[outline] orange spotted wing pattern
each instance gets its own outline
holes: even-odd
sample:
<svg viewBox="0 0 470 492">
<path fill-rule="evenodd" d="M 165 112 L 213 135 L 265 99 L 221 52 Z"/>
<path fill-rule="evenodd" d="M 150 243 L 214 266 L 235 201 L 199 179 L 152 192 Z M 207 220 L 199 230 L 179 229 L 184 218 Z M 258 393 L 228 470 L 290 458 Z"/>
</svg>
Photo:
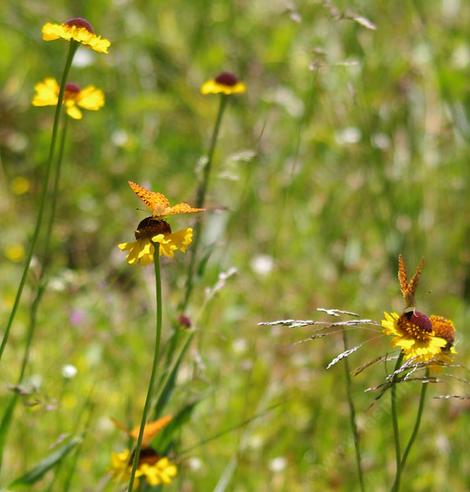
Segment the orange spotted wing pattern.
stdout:
<svg viewBox="0 0 470 492">
<path fill-rule="evenodd" d="M 134 192 L 152 212 L 153 217 L 158 218 L 162 218 L 171 215 L 196 213 L 206 210 L 202 208 L 194 208 L 186 203 L 181 203 L 171 206 L 167 198 L 162 194 L 148 190 L 136 183 L 131 181 L 128 181 L 130 187 Z"/>
<path fill-rule="evenodd" d="M 424 265 L 424 261 L 422 258 L 418 266 L 415 273 L 409 282 L 408 280 L 406 266 L 403 258 L 401 253 L 398 258 L 399 263 L 398 276 L 401 292 L 403 296 L 408 307 L 414 306 L 415 300 L 415 294 L 417 289 Z"/>
</svg>

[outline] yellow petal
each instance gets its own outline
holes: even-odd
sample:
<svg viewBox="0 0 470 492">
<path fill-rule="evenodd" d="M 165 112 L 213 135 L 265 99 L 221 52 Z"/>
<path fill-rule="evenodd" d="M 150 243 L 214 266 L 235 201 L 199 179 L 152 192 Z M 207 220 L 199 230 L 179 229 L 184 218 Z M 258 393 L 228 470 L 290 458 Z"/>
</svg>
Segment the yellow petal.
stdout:
<svg viewBox="0 0 470 492">
<path fill-rule="evenodd" d="M 76 105 L 74 101 L 68 100 L 70 101 L 66 101 L 66 111 L 69 116 L 74 119 L 82 119 L 82 113 L 78 107 Z"/>
<path fill-rule="evenodd" d="M 44 81 L 40 82 L 35 85 L 35 95 L 32 102 L 33 106 L 53 106 L 57 105 L 58 99 L 59 90 L 59 86 L 57 82 L 54 78 L 46 78 Z"/>
<path fill-rule="evenodd" d="M 99 110 L 104 104 L 104 92 L 98 89 L 93 86 L 86 86 L 78 95 L 77 102 L 78 106 L 88 110 Z"/>
</svg>

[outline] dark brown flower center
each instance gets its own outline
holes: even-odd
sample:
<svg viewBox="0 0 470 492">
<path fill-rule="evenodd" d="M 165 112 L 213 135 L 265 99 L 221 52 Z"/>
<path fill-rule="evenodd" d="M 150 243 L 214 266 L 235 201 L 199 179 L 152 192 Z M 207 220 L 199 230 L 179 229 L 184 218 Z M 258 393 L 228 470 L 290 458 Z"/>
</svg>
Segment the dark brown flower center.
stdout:
<svg viewBox="0 0 470 492">
<path fill-rule="evenodd" d="M 91 33 L 95 33 L 94 32 L 92 25 L 85 19 L 80 17 L 75 17 L 77 18 L 72 18 L 66 21 L 65 25 L 71 26 L 75 26 L 80 28 L 84 28 Z"/>
<path fill-rule="evenodd" d="M 160 457 L 152 448 L 148 447 L 149 448 L 142 448 L 139 457 L 139 465 L 144 464 L 152 465 L 156 463 L 159 459 Z M 135 452 L 134 450 L 131 454 L 130 460 L 129 461 L 129 465 L 131 466 L 134 458 L 134 454 Z"/>
<path fill-rule="evenodd" d="M 419 341 L 427 341 L 433 334 L 433 328 L 432 323 L 428 316 L 418 311 L 414 310 L 402 314 L 398 320 L 397 325 L 401 333 L 406 336 Z"/>
<path fill-rule="evenodd" d="M 166 221 L 154 218 L 155 217 L 147 217 L 140 222 L 135 232 L 135 236 L 137 240 L 142 239 L 149 239 L 156 235 L 161 234 L 171 234 L 171 227 Z"/>
<path fill-rule="evenodd" d="M 239 81 L 239 80 L 233 73 L 227 72 L 221 72 L 215 79 L 216 82 L 223 85 L 232 87 L 236 85 Z"/>
<path fill-rule="evenodd" d="M 80 88 L 77 84 L 73 83 L 67 83 L 65 86 L 65 92 L 64 96 L 66 100 L 75 100 L 80 92 Z"/>
<path fill-rule="evenodd" d="M 80 87 L 78 84 L 72 83 L 67 83 L 65 86 L 65 90 L 66 92 L 75 93 L 79 93 L 80 91 Z"/>
</svg>

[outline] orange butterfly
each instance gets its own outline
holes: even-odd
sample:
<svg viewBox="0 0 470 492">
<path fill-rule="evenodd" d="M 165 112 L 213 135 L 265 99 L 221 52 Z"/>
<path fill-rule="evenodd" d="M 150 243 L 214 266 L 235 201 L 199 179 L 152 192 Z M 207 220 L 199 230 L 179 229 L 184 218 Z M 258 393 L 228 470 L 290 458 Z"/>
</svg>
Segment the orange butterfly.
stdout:
<svg viewBox="0 0 470 492">
<path fill-rule="evenodd" d="M 170 215 L 185 214 L 195 213 L 204 211 L 204 208 L 194 208 L 186 203 L 179 203 L 170 207 L 170 203 L 164 195 L 160 193 L 148 190 L 136 183 L 131 181 L 128 181 L 129 186 L 134 192 L 151 211 L 154 218 L 160 219 Z"/>
<path fill-rule="evenodd" d="M 142 443 L 144 446 L 148 446 L 155 436 L 163 429 L 172 421 L 173 417 L 169 415 L 160 418 L 154 421 L 148 422 L 145 424 Z M 125 432 L 135 441 L 137 441 L 139 435 L 140 425 L 134 428 L 129 430 L 123 423 L 114 418 L 111 418 L 117 428 Z"/>
</svg>

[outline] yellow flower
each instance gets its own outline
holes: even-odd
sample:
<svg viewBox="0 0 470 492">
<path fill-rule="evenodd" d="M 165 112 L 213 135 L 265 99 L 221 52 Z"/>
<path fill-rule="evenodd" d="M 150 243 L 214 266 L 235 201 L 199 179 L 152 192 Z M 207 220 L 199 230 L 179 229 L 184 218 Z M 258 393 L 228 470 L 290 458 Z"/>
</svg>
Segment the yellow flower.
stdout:
<svg viewBox="0 0 470 492">
<path fill-rule="evenodd" d="M 122 243 L 117 246 L 122 250 L 129 251 L 127 258 L 128 263 L 132 265 L 137 264 L 147 265 L 153 263 L 155 248 L 154 243 L 159 243 L 159 256 L 173 257 L 175 251 L 185 252 L 192 241 L 193 232 L 192 228 L 186 228 L 174 233 L 168 232 L 149 237 L 139 238 L 135 241 Z M 143 230 L 140 225 L 136 232 L 136 236 Z M 149 217 L 148 219 L 153 219 Z"/>
<path fill-rule="evenodd" d="M 127 258 L 128 264 L 135 264 L 139 263 L 145 265 L 153 262 L 155 249 L 154 243 L 159 243 L 159 256 L 173 257 L 175 251 L 180 251 L 184 253 L 192 242 L 193 232 L 192 228 L 185 228 L 172 234 L 171 228 L 164 218 L 168 216 L 182 214 L 190 214 L 204 211 L 204 209 L 191 207 L 190 205 L 184 202 L 171 206 L 167 198 L 163 194 L 151 191 L 144 188 L 136 183 L 129 181 L 129 185 L 139 198 L 152 212 L 152 216 L 143 219 L 139 224 L 135 232 L 136 241 L 118 244 L 119 249 L 129 251 Z"/>
<path fill-rule="evenodd" d="M 229 72 L 223 72 L 213 79 L 206 81 L 201 87 L 201 93 L 205 95 L 210 94 L 219 94 L 230 95 L 234 94 L 243 93 L 246 91 L 246 85 L 242 82 L 233 74 Z"/>
<path fill-rule="evenodd" d="M 172 480 L 177 474 L 177 467 L 165 457 L 161 457 L 151 448 L 143 448 L 140 455 L 138 467 L 136 473 L 136 479 L 135 484 L 137 488 L 140 479 L 144 479 L 149 485 L 154 486 L 166 484 L 170 484 Z M 124 482 L 128 480 L 130 476 L 132 461 L 132 455 L 129 450 L 118 453 L 112 453 L 111 462 L 111 472 L 115 479 L 119 481 Z"/>
<path fill-rule="evenodd" d="M 99 110 L 105 103 L 104 95 L 102 91 L 90 85 L 82 89 L 77 84 L 71 83 L 67 83 L 65 87 L 64 100 L 64 104 L 67 114 L 74 119 L 82 119 L 82 113 L 79 108 L 95 111 Z M 60 88 L 58 82 L 53 78 L 47 78 L 43 81 L 35 84 L 35 95 L 32 102 L 33 106 L 55 106 L 57 105 Z"/>
<path fill-rule="evenodd" d="M 429 317 L 418 311 L 414 310 L 403 313 L 400 317 L 397 313 L 384 313 L 385 318 L 381 323 L 385 334 L 393 337 L 392 341 L 392 345 L 401 349 L 403 352 L 405 360 L 412 358 L 417 362 L 426 362 L 438 358 L 442 355 L 455 352 L 452 347 L 453 341 L 449 342 L 444 336 L 444 332 L 437 332 L 438 324 L 442 318 L 434 316 Z"/>
<path fill-rule="evenodd" d="M 11 261 L 16 263 L 20 262 L 24 259 L 25 253 L 24 248 L 21 244 L 17 244 L 8 246 L 4 249 L 4 253 L 7 258 Z"/>
<path fill-rule="evenodd" d="M 60 38 L 68 41 L 73 40 L 85 46 L 89 47 L 95 51 L 101 53 L 108 53 L 108 49 L 111 44 L 110 41 L 95 34 L 93 28 L 89 22 L 82 18 L 79 17 L 70 19 L 64 23 L 59 24 L 55 23 L 47 23 L 42 26 L 42 36 L 43 40 L 48 41 L 56 40 Z"/>
<path fill-rule="evenodd" d="M 18 176 L 14 178 L 13 179 L 10 186 L 12 192 L 16 195 L 22 195 L 26 193 L 30 190 L 31 186 L 31 185 L 30 181 L 26 178 L 22 176 Z"/>
</svg>

